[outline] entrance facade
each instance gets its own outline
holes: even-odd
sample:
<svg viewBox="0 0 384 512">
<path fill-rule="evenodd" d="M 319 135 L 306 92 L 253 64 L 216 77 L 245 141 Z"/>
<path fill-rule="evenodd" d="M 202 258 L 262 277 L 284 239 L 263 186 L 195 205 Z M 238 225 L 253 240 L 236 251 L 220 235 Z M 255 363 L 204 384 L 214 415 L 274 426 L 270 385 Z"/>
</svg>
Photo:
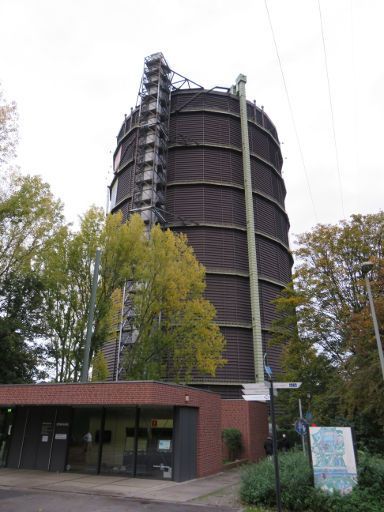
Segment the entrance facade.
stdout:
<svg viewBox="0 0 384 512">
<path fill-rule="evenodd" d="M 171 479 L 175 481 L 183 481 L 216 473 L 222 469 L 226 456 L 222 441 L 222 428 L 238 428 L 242 435 L 243 449 L 240 457 L 254 462 L 264 455 L 263 445 L 268 433 L 267 409 L 265 404 L 240 400 L 222 400 L 218 394 L 208 391 L 176 384 L 151 381 L 120 381 L 116 382 L 85 383 L 0 385 L 0 466 L 18 468 L 120 475 L 120 476 Z"/>
<path fill-rule="evenodd" d="M 7 454 L 4 464 L 11 468 L 82 472 L 94 474 L 117 474 L 123 476 L 184 480 L 196 477 L 196 443 L 197 409 L 183 407 L 151 406 L 144 405 L 121 407 L 17 407 L 12 411 L 13 417 L 12 433 L 8 439 Z M 178 446 L 177 452 L 174 451 L 174 445 Z"/>
</svg>

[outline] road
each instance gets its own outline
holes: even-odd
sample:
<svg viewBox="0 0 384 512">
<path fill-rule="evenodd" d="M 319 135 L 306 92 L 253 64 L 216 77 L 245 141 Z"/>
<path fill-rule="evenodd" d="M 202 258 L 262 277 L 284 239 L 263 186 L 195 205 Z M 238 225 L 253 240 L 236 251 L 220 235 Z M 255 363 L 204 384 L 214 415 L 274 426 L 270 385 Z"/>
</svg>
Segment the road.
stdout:
<svg viewBox="0 0 384 512">
<path fill-rule="evenodd" d="M 180 503 L 158 502 L 143 499 L 125 498 L 75 493 L 51 492 L 34 490 L 6 489 L 2 488 L 0 491 L 0 512 L 72 512 L 76 511 L 87 512 L 226 512 L 224 511 L 233 512 L 233 508 L 211 506 L 193 505 Z"/>
</svg>

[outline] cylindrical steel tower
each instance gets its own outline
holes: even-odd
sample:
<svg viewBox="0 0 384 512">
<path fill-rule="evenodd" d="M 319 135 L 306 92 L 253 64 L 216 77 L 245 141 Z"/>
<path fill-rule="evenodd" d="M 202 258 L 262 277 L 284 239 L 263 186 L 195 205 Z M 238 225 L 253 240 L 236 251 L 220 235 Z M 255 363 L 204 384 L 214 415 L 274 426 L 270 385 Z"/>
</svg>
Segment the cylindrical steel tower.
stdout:
<svg viewBox="0 0 384 512">
<path fill-rule="evenodd" d="M 227 365 L 218 371 L 215 379 L 195 375 L 195 383 L 221 391 L 227 397 L 239 395 L 239 384 L 264 379 L 261 374 L 263 352 L 267 350 L 269 365 L 276 370 L 279 366 L 277 348 L 267 347 L 271 323 L 275 317 L 273 300 L 291 279 L 292 259 L 288 242 L 289 221 L 284 208 L 285 188 L 281 173 L 282 158 L 276 129 L 264 111 L 251 102 L 243 103 L 248 116 L 242 131 L 240 112 L 239 87 L 223 91 L 198 88 L 178 89 L 171 84 L 169 101 L 163 116 L 164 128 L 161 150 L 162 163 L 161 167 L 160 196 L 139 206 L 134 203 L 137 168 L 137 156 L 140 152 L 140 129 L 143 133 L 140 105 L 126 118 L 118 136 L 118 143 L 115 155 L 115 176 L 111 186 L 111 212 L 122 210 L 126 218 L 132 210 L 147 212 L 175 231 L 185 233 L 200 262 L 205 265 L 207 282 L 206 297 L 216 306 L 218 323 L 227 341 L 226 352 Z M 244 129 L 248 129 L 251 183 L 247 184 L 243 167 L 245 162 Z M 249 241 L 250 211 L 253 215 L 254 247 L 251 251 L 255 260 L 252 275 L 249 264 L 252 255 L 248 254 Z M 251 299 L 250 275 L 258 281 L 253 283 L 258 296 Z M 172 72 L 168 69 L 169 82 L 172 82 Z M 155 142 L 153 153 L 161 146 Z M 248 204 L 246 210 L 246 196 L 248 192 Z M 111 344 L 109 360 L 113 352 Z"/>
</svg>

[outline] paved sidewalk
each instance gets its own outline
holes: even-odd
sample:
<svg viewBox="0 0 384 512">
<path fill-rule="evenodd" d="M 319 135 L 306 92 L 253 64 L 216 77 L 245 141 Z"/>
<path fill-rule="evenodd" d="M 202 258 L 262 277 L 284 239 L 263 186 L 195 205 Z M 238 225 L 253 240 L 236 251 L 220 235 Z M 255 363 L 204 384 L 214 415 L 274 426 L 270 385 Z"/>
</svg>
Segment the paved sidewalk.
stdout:
<svg viewBox="0 0 384 512">
<path fill-rule="evenodd" d="M 215 505 L 222 510 L 241 510 L 236 498 L 240 477 L 240 468 L 224 471 L 215 475 L 179 483 L 171 481 L 134 478 L 115 476 L 102 476 L 68 473 L 52 473 L 35 470 L 17 470 L 5 468 L 0 468 L 0 488 L 9 488 L 51 491 L 120 497 L 134 498 L 177 503 L 189 503 Z"/>
</svg>

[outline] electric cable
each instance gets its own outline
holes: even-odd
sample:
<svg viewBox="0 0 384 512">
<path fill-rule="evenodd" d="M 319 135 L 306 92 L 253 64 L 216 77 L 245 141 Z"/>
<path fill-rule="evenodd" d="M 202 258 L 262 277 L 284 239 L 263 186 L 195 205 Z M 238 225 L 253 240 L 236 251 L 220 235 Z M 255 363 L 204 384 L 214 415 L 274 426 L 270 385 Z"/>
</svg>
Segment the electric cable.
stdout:
<svg viewBox="0 0 384 512">
<path fill-rule="evenodd" d="M 284 73 L 276 39 L 269 10 L 268 7 L 267 0 L 264 0 L 265 6 L 274 44 L 275 49 L 279 65 L 284 87 L 285 92 L 289 109 L 298 147 L 304 173 L 307 187 L 313 210 L 316 222 L 318 222 L 318 217 L 317 212 L 314 201 L 310 184 L 309 177 L 299 136 L 292 105 Z"/>
<path fill-rule="evenodd" d="M 324 53 L 324 57 L 326 74 L 328 89 L 329 102 L 330 106 L 331 120 L 335 153 L 337 173 L 338 175 L 339 189 L 341 201 L 343 219 L 345 216 L 344 203 L 343 194 L 343 190 L 341 176 L 339 161 L 339 156 L 336 135 L 334 115 L 332 99 L 331 93 L 330 80 L 328 66 L 328 61 L 325 40 L 323 24 L 322 12 L 321 11 L 320 0 L 318 0 L 318 6 L 322 39 Z"/>
</svg>

